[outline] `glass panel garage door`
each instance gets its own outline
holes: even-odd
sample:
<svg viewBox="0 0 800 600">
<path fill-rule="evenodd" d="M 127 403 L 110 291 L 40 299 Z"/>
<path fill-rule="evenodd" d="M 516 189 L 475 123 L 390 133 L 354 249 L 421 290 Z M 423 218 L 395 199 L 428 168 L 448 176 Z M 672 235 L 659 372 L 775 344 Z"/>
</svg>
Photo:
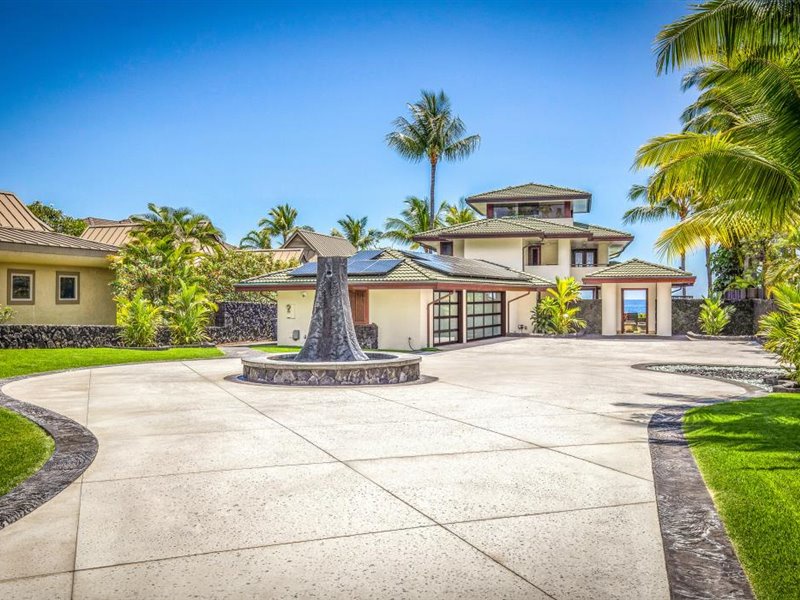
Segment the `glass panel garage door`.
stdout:
<svg viewBox="0 0 800 600">
<path fill-rule="evenodd" d="M 468 292 L 466 308 L 466 329 L 467 341 L 496 337 L 503 335 L 503 320 L 504 292 Z"/>
<path fill-rule="evenodd" d="M 434 298 L 435 302 L 433 305 L 433 342 L 434 346 L 452 343 L 457 343 L 461 341 L 460 334 L 460 322 L 459 313 L 461 296 L 460 292 L 434 291 Z"/>
</svg>

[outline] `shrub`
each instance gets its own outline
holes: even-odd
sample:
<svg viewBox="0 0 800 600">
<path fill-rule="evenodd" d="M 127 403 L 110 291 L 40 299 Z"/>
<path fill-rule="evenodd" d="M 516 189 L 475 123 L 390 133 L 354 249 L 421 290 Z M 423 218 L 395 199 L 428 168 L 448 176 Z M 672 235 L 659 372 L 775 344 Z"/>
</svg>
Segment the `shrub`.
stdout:
<svg viewBox="0 0 800 600">
<path fill-rule="evenodd" d="M 730 321 L 733 310 L 733 306 L 723 306 L 720 294 L 710 294 L 705 298 L 700 310 L 698 322 L 702 333 L 713 336 L 721 334 Z"/>
<path fill-rule="evenodd" d="M 143 289 L 138 289 L 130 299 L 122 296 L 115 297 L 118 306 L 117 317 L 118 325 L 122 327 L 121 337 L 124 343 L 129 346 L 147 347 L 155 346 L 158 329 L 162 322 L 162 315 L 163 309 L 144 297 Z"/>
<path fill-rule="evenodd" d="M 6 323 L 11 320 L 14 316 L 14 312 L 12 308 L 8 307 L 4 307 L 0 306 L 0 324 Z"/>
<path fill-rule="evenodd" d="M 788 369 L 793 380 L 800 383 L 800 287 L 796 287 L 786 284 L 780 284 L 773 289 L 773 296 L 777 306 L 777 310 L 766 315 L 759 321 L 760 329 L 759 334 L 766 338 L 764 346 L 768 350 L 778 355 L 780 363 Z"/>
<path fill-rule="evenodd" d="M 579 318 L 580 308 L 577 304 L 581 288 L 579 283 L 573 277 L 563 278 L 556 277 L 556 287 L 547 290 L 547 295 L 540 300 L 532 312 L 532 326 L 534 330 L 540 333 L 561 335 L 576 332 L 586 327 L 586 321 Z"/>
<path fill-rule="evenodd" d="M 198 284 L 188 284 L 181 282 L 179 292 L 169 297 L 169 305 L 166 310 L 169 321 L 168 325 L 172 335 L 172 343 L 178 345 L 185 345 L 208 341 L 209 337 L 206 330 L 218 306 L 211 301 L 206 293 L 201 290 Z"/>
</svg>

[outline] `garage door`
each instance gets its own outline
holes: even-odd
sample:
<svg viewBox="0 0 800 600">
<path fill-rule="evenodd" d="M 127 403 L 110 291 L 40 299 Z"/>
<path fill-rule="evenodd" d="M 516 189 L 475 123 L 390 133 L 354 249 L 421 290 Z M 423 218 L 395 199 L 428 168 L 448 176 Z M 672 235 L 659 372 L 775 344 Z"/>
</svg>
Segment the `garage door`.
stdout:
<svg viewBox="0 0 800 600">
<path fill-rule="evenodd" d="M 459 316 L 461 296 L 460 292 L 434 291 L 433 317 L 433 345 L 437 346 L 452 343 L 457 343 L 461 341 L 460 332 L 460 320 Z"/>
<path fill-rule="evenodd" d="M 467 292 L 466 313 L 466 330 L 467 342 L 471 341 L 501 336 L 504 331 L 503 309 L 504 305 L 504 292 Z"/>
</svg>

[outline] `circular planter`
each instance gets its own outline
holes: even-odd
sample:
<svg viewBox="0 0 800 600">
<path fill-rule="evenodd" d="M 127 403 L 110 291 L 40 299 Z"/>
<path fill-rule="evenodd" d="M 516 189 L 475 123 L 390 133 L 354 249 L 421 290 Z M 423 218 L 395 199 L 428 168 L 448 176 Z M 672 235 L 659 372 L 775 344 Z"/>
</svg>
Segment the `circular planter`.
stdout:
<svg viewBox="0 0 800 600">
<path fill-rule="evenodd" d="M 251 382 L 278 385 L 315 386 L 370 385 L 383 385 L 404 383 L 419 380 L 421 357 L 416 355 L 401 355 L 367 352 L 368 361 L 335 362 L 298 362 L 294 360 L 296 353 L 242 359 L 244 380 Z"/>
</svg>

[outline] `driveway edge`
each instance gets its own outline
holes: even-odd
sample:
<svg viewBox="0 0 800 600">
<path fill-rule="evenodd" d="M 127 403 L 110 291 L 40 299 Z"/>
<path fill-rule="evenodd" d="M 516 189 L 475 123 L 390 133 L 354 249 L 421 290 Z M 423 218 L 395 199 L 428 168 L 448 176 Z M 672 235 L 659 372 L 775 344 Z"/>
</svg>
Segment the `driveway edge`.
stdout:
<svg viewBox="0 0 800 600">
<path fill-rule="evenodd" d="M 58 494 L 80 477 L 93 461 L 98 451 L 98 442 L 95 436 L 87 429 L 71 419 L 57 413 L 35 405 L 13 399 L 0 391 L 0 405 L 21 415 L 43 428 L 55 440 L 55 448 L 51 457 L 38 471 L 0 498 L 0 530 L 28 514 Z M 0 390 L 5 384 L 30 377 L 20 376 L 0 380 Z"/>
<path fill-rule="evenodd" d="M 648 434 L 658 512 L 671 599 L 691 600 L 724 598 L 738 600 L 754 600 L 753 592 L 695 461 L 683 431 L 683 415 L 694 406 L 663 407 L 655 412 L 648 425 Z M 709 377 L 741 386 L 750 392 L 744 397 L 751 397 L 754 388 L 739 382 Z M 635 368 L 646 370 L 648 365 L 636 365 Z"/>
</svg>

